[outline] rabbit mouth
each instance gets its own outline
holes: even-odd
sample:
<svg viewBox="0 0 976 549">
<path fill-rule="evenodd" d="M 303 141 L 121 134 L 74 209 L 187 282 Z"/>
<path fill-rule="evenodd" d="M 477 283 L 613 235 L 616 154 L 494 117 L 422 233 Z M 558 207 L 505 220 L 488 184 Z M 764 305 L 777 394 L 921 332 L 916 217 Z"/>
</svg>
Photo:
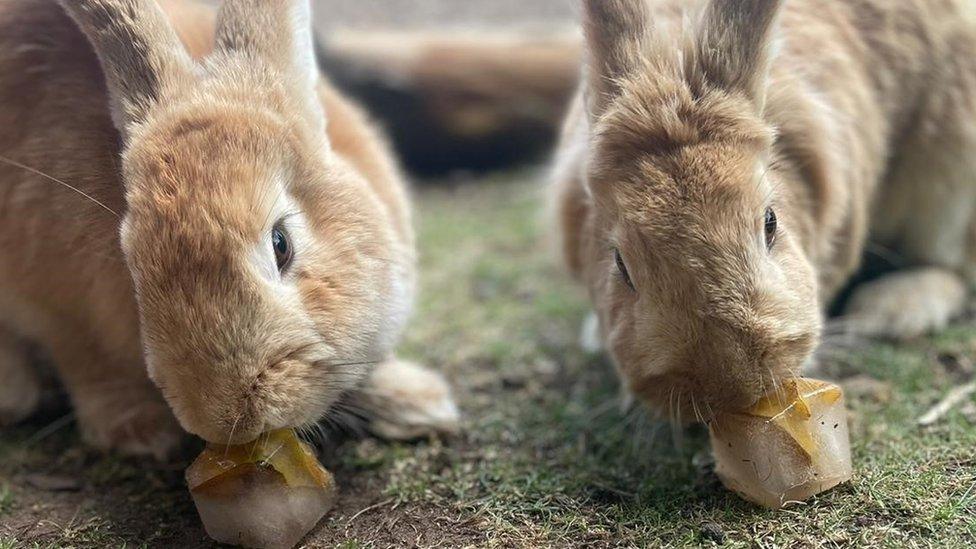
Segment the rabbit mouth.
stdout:
<svg viewBox="0 0 976 549">
<path fill-rule="evenodd" d="M 206 387 L 181 387 L 178 394 L 168 388 L 164 391 L 172 409 L 185 430 L 211 443 L 228 445 L 248 443 L 273 430 L 315 424 L 328 414 L 345 393 L 355 388 L 364 376 L 366 369 L 363 361 L 305 361 L 290 359 L 274 363 L 246 382 L 229 385 Z"/>
<path fill-rule="evenodd" d="M 744 410 L 756 403 L 769 390 L 781 385 L 789 376 L 770 380 L 771 373 L 764 376 L 757 376 L 755 380 L 742 380 L 736 383 L 727 383 L 716 379 L 706 384 L 689 378 L 681 374 L 669 374 L 646 379 L 639 383 L 630 383 L 630 392 L 647 406 L 659 419 L 668 421 L 676 425 L 688 425 L 696 423 L 708 424 L 717 417 L 725 413 Z"/>
</svg>

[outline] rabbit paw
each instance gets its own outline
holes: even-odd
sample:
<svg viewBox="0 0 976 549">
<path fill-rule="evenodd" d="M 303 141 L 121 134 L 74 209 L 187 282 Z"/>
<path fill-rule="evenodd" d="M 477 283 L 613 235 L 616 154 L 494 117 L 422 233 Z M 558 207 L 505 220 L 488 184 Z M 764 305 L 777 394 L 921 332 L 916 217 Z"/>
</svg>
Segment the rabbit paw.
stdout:
<svg viewBox="0 0 976 549">
<path fill-rule="evenodd" d="M 963 311 L 968 291 L 963 280 L 952 272 L 937 268 L 927 268 L 890 274 L 878 280 L 868 283 L 857 289 L 848 304 L 845 315 L 852 331 L 863 335 L 901 340 L 919 337 L 942 329 Z"/>
<path fill-rule="evenodd" d="M 114 400 L 97 407 L 97 414 L 78 414 L 83 437 L 89 443 L 98 448 L 131 456 L 151 456 L 163 462 L 174 455 L 184 439 L 185 435 L 166 404 L 154 399 L 147 402 L 118 401 Z"/>
<path fill-rule="evenodd" d="M 600 324 L 599 319 L 596 313 L 592 312 L 586 318 L 581 328 L 579 345 L 586 353 L 595 354 L 601 353 L 604 349 L 602 338 L 600 332 Z"/>
<path fill-rule="evenodd" d="M 358 396 L 359 404 L 368 417 L 370 431 L 379 437 L 391 440 L 410 440 L 438 434 L 452 434 L 457 432 L 461 417 L 453 398 L 449 384 L 441 374 L 429 369 L 409 362 L 390 360 L 377 366 Z"/>
<path fill-rule="evenodd" d="M 0 426 L 8 425 L 20 422 L 30 416 L 38 407 L 41 396 L 41 384 L 30 364 L 24 349 L 17 345 L 0 340 L 0 377 L 3 381 L 0 385 Z"/>
</svg>

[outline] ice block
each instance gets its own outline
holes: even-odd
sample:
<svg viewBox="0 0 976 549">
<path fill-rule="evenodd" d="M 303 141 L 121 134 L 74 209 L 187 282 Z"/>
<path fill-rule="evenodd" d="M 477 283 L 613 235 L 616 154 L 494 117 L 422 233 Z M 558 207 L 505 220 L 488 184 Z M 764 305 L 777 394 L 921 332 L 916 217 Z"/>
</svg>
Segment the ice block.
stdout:
<svg viewBox="0 0 976 549">
<path fill-rule="evenodd" d="M 276 549 L 294 547 L 334 505 L 337 490 L 332 475 L 320 465 L 312 451 L 290 430 L 280 430 L 263 436 L 253 443 L 234 446 L 208 446 L 186 471 L 186 479 L 199 514 L 209 536 L 218 542 L 248 547 Z"/>
<path fill-rule="evenodd" d="M 717 417 L 710 425 L 710 437 L 716 464 L 716 473 L 726 487 L 752 502 L 774 509 L 812 497 L 850 479 L 852 474 L 848 429 L 842 389 L 822 381 L 801 378 L 787 381 L 780 389 L 763 398 L 749 411 Z"/>
</svg>

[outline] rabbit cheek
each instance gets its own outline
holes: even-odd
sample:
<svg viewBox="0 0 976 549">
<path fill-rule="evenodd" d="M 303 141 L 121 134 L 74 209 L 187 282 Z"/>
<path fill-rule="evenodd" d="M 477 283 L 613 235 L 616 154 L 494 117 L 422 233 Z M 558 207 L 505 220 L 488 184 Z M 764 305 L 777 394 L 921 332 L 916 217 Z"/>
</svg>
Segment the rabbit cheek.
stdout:
<svg viewBox="0 0 976 549">
<path fill-rule="evenodd" d="M 672 362 L 668 349 L 672 347 L 663 337 L 663 332 L 659 327 L 662 320 L 661 311 L 657 308 L 648 306 L 646 302 L 629 290 L 616 289 L 608 293 L 601 309 L 604 313 L 601 321 L 606 328 L 606 339 L 607 347 L 622 378 L 625 385 L 637 396 L 647 400 L 654 400 L 653 396 L 640 394 L 650 382 L 667 373 Z"/>
</svg>

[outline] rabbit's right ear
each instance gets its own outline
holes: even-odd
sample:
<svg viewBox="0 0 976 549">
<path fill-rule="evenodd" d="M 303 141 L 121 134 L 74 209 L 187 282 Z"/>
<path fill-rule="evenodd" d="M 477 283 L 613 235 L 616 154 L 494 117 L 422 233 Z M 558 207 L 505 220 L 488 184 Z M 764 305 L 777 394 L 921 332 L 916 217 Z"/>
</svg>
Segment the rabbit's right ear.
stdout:
<svg viewBox="0 0 976 549">
<path fill-rule="evenodd" d="M 320 77 L 314 45 L 310 0 L 225 0 L 218 14 L 216 50 L 245 55 L 259 62 L 261 66 L 276 72 L 278 77 L 284 77 L 305 109 L 308 121 L 324 128 L 325 118 L 316 90 Z"/>
<path fill-rule="evenodd" d="M 112 103 L 112 116 L 116 126 L 124 137 L 129 133 L 130 126 L 144 121 L 150 111 L 167 93 L 185 88 L 193 79 L 194 64 L 161 9 L 154 0 L 59 0 L 60 4 L 88 38 L 99 58 L 103 69 Z"/>
<path fill-rule="evenodd" d="M 645 0 L 583 0 L 583 21 L 588 58 L 587 69 L 587 91 L 591 113 L 600 113 L 619 93 L 619 81 L 638 68 L 643 54 L 643 46 L 649 26 L 649 15 Z"/>
</svg>

